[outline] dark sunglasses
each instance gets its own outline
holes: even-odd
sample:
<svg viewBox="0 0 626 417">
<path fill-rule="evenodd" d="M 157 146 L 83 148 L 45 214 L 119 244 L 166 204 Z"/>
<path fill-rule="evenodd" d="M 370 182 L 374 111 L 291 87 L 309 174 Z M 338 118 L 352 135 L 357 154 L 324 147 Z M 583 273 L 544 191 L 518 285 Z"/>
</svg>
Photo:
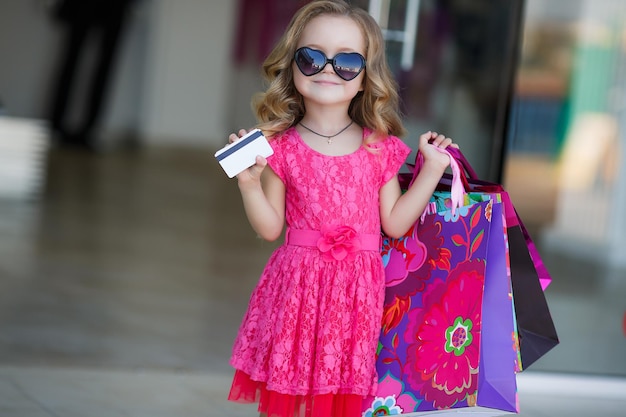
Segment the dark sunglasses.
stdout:
<svg viewBox="0 0 626 417">
<path fill-rule="evenodd" d="M 335 73 L 345 81 L 349 81 L 357 77 L 365 67 L 366 63 L 365 59 L 361 54 L 354 52 L 348 53 L 342 52 L 335 55 L 332 59 L 327 57 L 324 53 L 318 50 L 307 47 L 303 47 L 296 50 L 294 57 L 296 64 L 304 76 L 311 76 L 322 71 L 327 64 L 331 64 Z"/>
</svg>

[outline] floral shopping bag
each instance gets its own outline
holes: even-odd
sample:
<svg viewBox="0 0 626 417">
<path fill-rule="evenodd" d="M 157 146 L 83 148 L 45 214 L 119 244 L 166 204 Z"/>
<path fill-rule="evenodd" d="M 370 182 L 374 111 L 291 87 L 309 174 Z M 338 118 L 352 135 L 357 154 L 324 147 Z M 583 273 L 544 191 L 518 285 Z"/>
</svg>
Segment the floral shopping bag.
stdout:
<svg viewBox="0 0 626 417">
<path fill-rule="evenodd" d="M 470 196 L 462 191 L 456 190 L 438 199 L 436 194 L 426 213 L 405 236 L 399 239 L 384 238 L 382 254 L 386 272 L 387 286 L 382 328 L 377 355 L 378 389 L 375 397 L 366 399 L 363 408 L 363 417 L 387 415 L 427 415 L 431 413 L 459 412 L 483 415 L 499 415 L 518 412 L 515 374 L 519 369 L 519 356 L 509 270 L 506 229 L 502 202 L 488 195 Z M 452 166 L 458 180 L 458 167 Z"/>
<path fill-rule="evenodd" d="M 502 411 L 517 412 L 517 400 L 515 374 L 517 367 L 517 347 L 509 278 L 507 270 L 506 240 L 502 220 L 502 205 L 491 200 L 443 213 L 428 214 L 401 239 L 383 239 L 383 258 L 387 270 L 396 273 L 389 277 L 377 363 L 379 382 L 377 395 L 365 401 L 363 416 L 397 415 L 447 409 L 469 408 L 484 415 L 502 415 Z M 404 277 L 397 273 L 401 270 L 405 270 Z"/>
</svg>

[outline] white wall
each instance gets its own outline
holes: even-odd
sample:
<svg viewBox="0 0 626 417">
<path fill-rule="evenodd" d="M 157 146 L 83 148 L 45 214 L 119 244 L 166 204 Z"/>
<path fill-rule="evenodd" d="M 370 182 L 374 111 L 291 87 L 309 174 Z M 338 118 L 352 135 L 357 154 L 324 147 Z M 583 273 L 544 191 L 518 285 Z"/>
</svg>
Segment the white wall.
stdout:
<svg viewBox="0 0 626 417">
<path fill-rule="evenodd" d="M 8 114 L 37 118 L 44 117 L 49 84 L 58 47 L 58 39 L 55 28 L 50 21 L 47 10 L 42 1 L 26 0 L 0 0 L 0 99 L 3 103 Z"/>
<path fill-rule="evenodd" d="M 151 4 L 151 0 L 141 0 L 130 16 L 118 54 L 106 108 L 103 112 L 102 128 L 102 139 L 114 142 L 119 136 L 123 137 L 141 135 L 141 115 L 143 111 L 144 97 L 146 93 L 145 77 L 147 52 L 146 47 L 149 39 L 151 26 L 149 9 Z"/>
<path fill-rule="evenodd" d="M 146 65 L 145 92 L 141 128 L 149 143 L 175 143 L 189 145 L 210 145 L 223 143 L 231 128 L 228 124 L 228 110 L 231 106 L 229 94 L 231 58 L 230 54 L 237 1 L 207 0 L 153 0 L 151 21 L 152 25 Z"/>
</svg>

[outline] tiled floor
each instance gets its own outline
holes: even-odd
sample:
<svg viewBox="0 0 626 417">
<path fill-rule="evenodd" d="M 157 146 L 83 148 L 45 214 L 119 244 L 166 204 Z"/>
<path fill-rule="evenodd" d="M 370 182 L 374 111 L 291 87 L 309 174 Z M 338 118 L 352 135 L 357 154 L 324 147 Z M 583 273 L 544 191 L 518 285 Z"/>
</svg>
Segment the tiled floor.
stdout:
<svg viewBox="0 0 626 417">
<path fill-rule="evenodd" d="M 7 417 L 171 417 L 175 416 L 196 417 L 248 417 L 257 415 L 253 406 L 229 403 L 224 400 L 227 393 L 230 374 L 222 374 L 208 371 L 192 372 L 153 370 L 114 370 L 108 369 L 40 367 L 9 367 L 0 367 L 0 417 Z M 530 373 L 520 375 L 519 382 L 521 409 L 520 417 L 586 416 L 619 417 L 624 415 L 626 384 L 623 380 Z"/>
<path fill-rule="evenodd" d="M 255 416 L 254 407 L 225 402 L 232 372 L 227 362 L 232 341 L 261 267 L 275 245 L 257 240 L 245 221 L 235 183 L 225 177 L 207 150 L 152 150 L 98 155 L 56 150 L 50 156 L 46 195 L 38 202 L 0 201 L 0 417 L 86 417 Z M 626 409 L 626 338 L 622 330 L 626 290 L 626 272 L 596 268 L 581 261 L 543 252 L 555 280 L 547 294 L 562 343 L 518 378 L 522 417 L 565 416 L 623 416 Z"/>
</svg>

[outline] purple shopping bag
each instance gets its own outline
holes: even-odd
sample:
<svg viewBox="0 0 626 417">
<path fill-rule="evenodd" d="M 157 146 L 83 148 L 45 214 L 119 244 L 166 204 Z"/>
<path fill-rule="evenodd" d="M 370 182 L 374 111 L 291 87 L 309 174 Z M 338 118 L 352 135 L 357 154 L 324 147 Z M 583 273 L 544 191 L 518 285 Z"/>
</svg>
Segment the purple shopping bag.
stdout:
<svg viewBox="0 0 626 417">
<path fill-rule="evenodd" d="M 518 339 L 516 328 L 510 270 L 510 264 L 507 229 L 505 221 L 505 215 L 502 211 L 504 204 L 494 204 L 492 211 L 491 233 L 487 251 L 487 261 L 483 299 L 482 336 L 480 352 L 480 362 L 477 404 L 484 407 L 514 412 L 519 412 L 519 404 L 517 395 L 516 372 L 521 370 Z"/>
<path fill-rule="evenodd" d="M 519 340 L 522 369 L 526 369 L 558 344 L 559 339 L 544 292 L 551 281 L 550 274 L 545 266 L 533 241 L 514 207 L 509 195 L 500 184 L 479 180 L 475 172 L 463 154 L 457 148 L 449 148 L 449 154 L 459 165 L 460 178 L 466 190 L 472 194 L 482 194 L 491 198 L 496 198 L 503 203 L 509 248 L 512 286 L 517 329 Z M 445 175 L 440 182 L 440 189 L 452 189 L 452 179 L 450 175 Z M 419 159 L 416 164 L 419 170 Z"/>
</svg>

